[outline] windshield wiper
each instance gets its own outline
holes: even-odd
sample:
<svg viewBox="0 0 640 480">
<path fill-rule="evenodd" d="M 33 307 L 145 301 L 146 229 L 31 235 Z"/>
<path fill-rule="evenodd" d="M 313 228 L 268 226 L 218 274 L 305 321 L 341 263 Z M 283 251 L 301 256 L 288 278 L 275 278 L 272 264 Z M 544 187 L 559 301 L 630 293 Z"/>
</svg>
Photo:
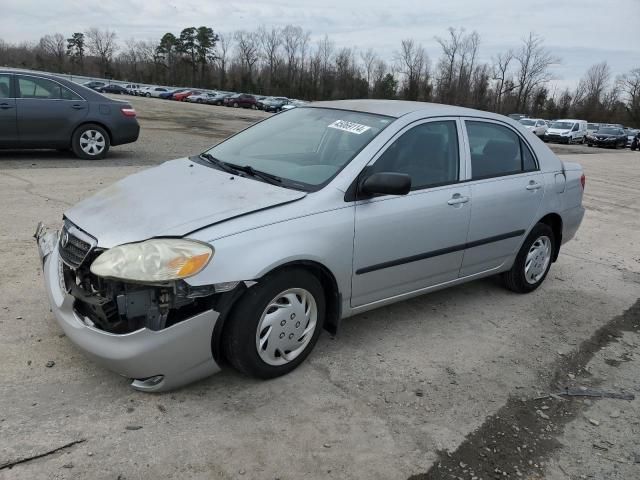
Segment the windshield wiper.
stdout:
<svg viewBox="0 0 640 480">
<path fill-rule="evenodd" d="M 272 174 L 255 169 L 249 165 L 241 166 L 234 164 L 227 164 L 232 168 L 238 171 L 243 172 L 251 176 L 258 177 L 270 183 L 274 184 L 278 184 L 282 183 L 282 178 Z"/>
<path fill-rule="evenodd" d="M 229 173 L 237 175 L 240 172 L 235 167 L 214 157 L 214 156 L 206 152 L 199 155 L 202 159 L 203 158 L 220 169 Z"/>
</svg>

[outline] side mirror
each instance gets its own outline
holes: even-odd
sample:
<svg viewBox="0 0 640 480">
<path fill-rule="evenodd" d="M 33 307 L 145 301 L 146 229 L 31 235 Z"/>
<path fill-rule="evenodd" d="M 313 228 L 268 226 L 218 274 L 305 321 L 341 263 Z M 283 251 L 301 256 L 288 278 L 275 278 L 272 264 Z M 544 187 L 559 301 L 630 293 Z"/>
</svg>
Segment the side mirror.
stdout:
<svg viewBox="0 0 640 480">
<path fill-rule="evenodd" d="M 400 173 L 380 172 L 369 176 L 361 183 L 360 190 L 363 194 L 371 196 L 376 194 L 391 195 L 404 195 L 408 194 L 411 188 L 411 179 L 409 175 Z"/>
</svg>

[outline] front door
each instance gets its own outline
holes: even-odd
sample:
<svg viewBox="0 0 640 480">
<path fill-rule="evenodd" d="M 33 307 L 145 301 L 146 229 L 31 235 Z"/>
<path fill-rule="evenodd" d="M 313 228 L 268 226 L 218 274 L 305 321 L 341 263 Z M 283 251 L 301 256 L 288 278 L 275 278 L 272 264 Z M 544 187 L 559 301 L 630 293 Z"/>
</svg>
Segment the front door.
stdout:
<svg viewBox="0 0 640 480">
<path fill-rule="evenodd" d="M 527 233 L 535 221 L 544 193 L 544 177 L 540 172 L 535 158 L 525 141 L 512 128 L 497 122 L 470 120 L 464 120 L 470 150 L 471 168 L 471 179 L 469 183 L 473 204 L 466 250 L 460 276 L 467 276 L 499 268 L 516 254 Z"/>
<path fill-rule="evenodd" d="M 17 120 L 20 143 L 26 146 L 49 146 L 61 144 L 69 144 L 73 130 L 88 113 L 88 103 L 72 91 L 52 80 L 33 76 L 16 75 L 18 91 L 17 100 Z"/>
<path fill-rule="evenodd" d="M 469 186 L 460 182 L 460 124 L 455 118 L 412 124 L 399 133 L 379 157 L 368 166 L 363 175 L 379 172 L 395 172 L 409 174 L 412 182 L 411 192 L 404 196 L 384 195 L 357 201 L 355 211 L 355 231 L 351 306 L 356 307 L 402 295 L 434 285 L 456 279 L 461 265 L 469 225 L 471 196 Z"/>
<path fill-rule="evenodd" d="M 16 102 L 13 94 L 12 75 L 8 74 L 0 74 L 0 146 L 10 146 L 18 142 L 17 131 Z"/>
</svg>

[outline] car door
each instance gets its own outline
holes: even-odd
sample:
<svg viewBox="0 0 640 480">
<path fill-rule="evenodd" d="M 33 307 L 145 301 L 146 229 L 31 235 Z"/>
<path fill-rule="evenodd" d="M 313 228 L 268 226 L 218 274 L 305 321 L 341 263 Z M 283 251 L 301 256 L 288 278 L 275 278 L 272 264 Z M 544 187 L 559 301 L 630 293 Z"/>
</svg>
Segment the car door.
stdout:
<svg viewBox="0 0 640 480">
<path fill-rule="evenodd" d="M 0 146 L 10 146 L 18 143 L 17 126 L 16 103 L 13 84 L 13 75 L 9 74 L 0 74 Z"/>
<path fill-rule="evenodd" d="M 69 144 L 74 129 L 88 113 L 88 103 L 76 93 L 55 81 L 39 77 L 23 75 L 16 75 L 17 97 L 17 127 L 20 144 L 24 146 L 46 146 L 65 145 Z"/>
<path fill-rule="evenodd" d="M 473 201 L 467 246 L 464 255 L 460 276 L 464 277 L 499 268 L 516 254 L 526 234 L 537 219 L 537 215 L 544 193 L 545 186 L 544 180 L 532 151 L 524 139 L 508 125 L 495 121 L 471 119 L 464 119 L 465 131 L 469 153 L 471 179 L 468 183 Z"/>
<path fill-rule="evenodd" d="M 470 217 L 470 187 L 461 182 L 460 141 L 460 122 L 452 118 L 415 122 L 398 133 L 385 150 L 361 173 L 361 178 L 377 172 L 393 172 L 409 174 L 412 181 L 412 188 L 409 194 L 402 196 L 383 195 L 356 201 L 351 306 L 356 307 L 413 292 L 424 288 L 456 279 L 461 265 Z"/>
</svg>

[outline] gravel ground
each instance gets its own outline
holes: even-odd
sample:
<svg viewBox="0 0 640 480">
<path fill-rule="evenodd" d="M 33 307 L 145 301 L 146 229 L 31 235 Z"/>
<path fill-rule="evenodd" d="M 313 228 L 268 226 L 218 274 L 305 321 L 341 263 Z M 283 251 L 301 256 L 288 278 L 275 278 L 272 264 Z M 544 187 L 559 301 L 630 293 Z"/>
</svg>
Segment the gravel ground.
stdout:
<svg viewBox="0 0 640 480">
<path fill-rule="evenodd" d="M 77 161 L 59 152 L 0 152 L 0 360 L 0 478 L 21 479 L 257 478 L 468 479 L 477 478 L 640 479 L 640 408 L 638 400 L 550 396 L 567 387 L 585 387 L 611 393 L 640 394 L 640 374 L 635 362 L 640 354 L 640 213 L 637 200 L 640 189 L 640 153 L 612 152 L 577 146 L 552 146 L 555 150 L 584 165 L 587 177 L 586 218 L 575 240 L 566 245 L 542 288 L 525 297 L 507 292 L 491 278 L 403 302 L 348 319 L 335 339 L 323 333 L 311 357 L 291 375 L 265 382 L 249 379 L 229 369 L 181 390 L 165 394 L 143 394 L 130 389 L 127 380 L 93 365 L 69 343 L 49 312 L 32 235 L 37 220 L 58 226 L 65 208 L 117 179 L 154 163 L 196 152 L 265 115 L 260 112 L 133 98 L 143 129 L 139 143 L 115 148 L 107 160 L 100 162 Z"/>
</svg>

